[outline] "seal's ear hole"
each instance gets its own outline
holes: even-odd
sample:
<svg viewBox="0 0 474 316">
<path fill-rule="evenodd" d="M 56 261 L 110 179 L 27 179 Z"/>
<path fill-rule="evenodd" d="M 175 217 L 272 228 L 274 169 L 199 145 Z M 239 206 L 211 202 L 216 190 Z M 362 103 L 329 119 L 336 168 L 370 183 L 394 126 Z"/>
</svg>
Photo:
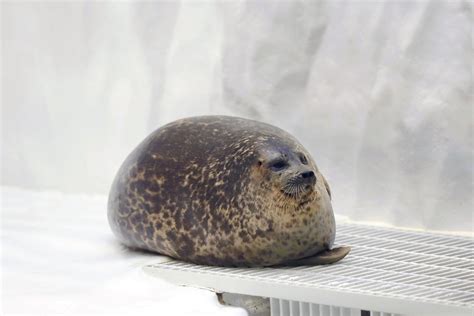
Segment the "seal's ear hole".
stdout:
<svg viewBox="0 0 474 316">
<path fill-rule="evenodd" d="M 258 166 L 261 166 L 263 163 L 261 160 L 258 160 Z"/>
</svg>

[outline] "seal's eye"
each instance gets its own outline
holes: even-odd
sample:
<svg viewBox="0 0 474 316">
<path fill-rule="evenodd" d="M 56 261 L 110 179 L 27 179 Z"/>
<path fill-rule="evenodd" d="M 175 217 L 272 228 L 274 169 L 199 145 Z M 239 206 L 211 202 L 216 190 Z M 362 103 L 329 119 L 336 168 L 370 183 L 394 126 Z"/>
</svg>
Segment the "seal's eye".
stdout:
<svg viewBox="0 0 474 316">
<path fill-rule="evenodd" d="M 301 163 L 306 165 L 307 163 L 308 165 L 308 161 L 305 155 L 300 155 L 300 159 Z"/>
<path fill-rule="evenodd" d="M 283 160 L 278 160 L 270 164 L 270 169 L 274 170 L 275 171 L 281 170 L 287 167 L 289 165 Z"/>
</svg>

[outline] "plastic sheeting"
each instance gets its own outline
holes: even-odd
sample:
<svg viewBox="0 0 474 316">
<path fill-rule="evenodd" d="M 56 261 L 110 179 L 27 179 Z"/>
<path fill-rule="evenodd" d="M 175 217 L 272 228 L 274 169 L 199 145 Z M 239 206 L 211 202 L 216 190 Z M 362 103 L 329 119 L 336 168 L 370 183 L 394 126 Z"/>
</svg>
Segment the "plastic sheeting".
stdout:
<svg viewBox="0 0 474 316">
<path fill-rule="evenodd" d="M 156 255 L 129 250 L 119 245 L 107 227 L 107 219 L 103 211 L 106 206 L 106 196 L 92 196 L 54 192 L 35 192 L 8 187 L 1 187 L 2 206 L 2 305 L 0 310 L 2 315 L 118 315 L 178 315 L 215 316 L 226 315 L 243 316 L 247 314 L 243 309 L 220 306 L 214 293 L 191 288 L 180 287 L 146 275 L 141 268 L 145 265 L 162 261 L 167 259 Z"/>
<path fill-rule="evenodd" d="M 3 184 L 34 188 L 46 188 L 69 192 L 106 193 L 119 164 L 137 143 L 158 126 L 180 117 L 203 114 L 229 114 L 253 118 L 277 125 L 294 134 L 310 150 L 332 187 L 334 210 L 354 220 L 376 221 L 404 226 L 442 230 L 470 231 L 472 227 L 472 166 L 473 162 L 471 48 L 472 4 L 460 1 L 390 2 L 275 2 L 176 2 L 2 3 L 2 80 Z"/>
</svg>

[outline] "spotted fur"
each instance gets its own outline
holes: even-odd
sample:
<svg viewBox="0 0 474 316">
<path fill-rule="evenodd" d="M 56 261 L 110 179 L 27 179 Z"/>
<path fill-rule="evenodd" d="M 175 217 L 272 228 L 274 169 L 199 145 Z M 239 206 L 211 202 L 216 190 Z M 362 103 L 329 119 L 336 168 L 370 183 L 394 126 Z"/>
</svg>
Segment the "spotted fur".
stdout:
<svg viewBox="0 0 474 316">
<path fill-rule="evenodd" d="M 281 129 L 260 122 L 239 118 L 223 116 L 203 116 L 184 119 L 166 125 L 149 135 L 126 159 L 115 178 L 109 197 L 108 218 L 113 232 L 126 245 L 167 255 L 181 260 L 202 264 L 226 266 L 269 266 L 312 255 L 332 246 L 335 234 L 335 225 L 327 184 L 310 156 L 300 143 Z M 273 181 L 261 165 L 260 159 L 262 151 L 282 149 L 304 152 L 309 161 L 309 166 L 316 174 L 316 185 L 305 198 L 308 202 L 304 204 L 300 198 L 293 198 L 284 194 L 280 183 Z"/>
</svg>

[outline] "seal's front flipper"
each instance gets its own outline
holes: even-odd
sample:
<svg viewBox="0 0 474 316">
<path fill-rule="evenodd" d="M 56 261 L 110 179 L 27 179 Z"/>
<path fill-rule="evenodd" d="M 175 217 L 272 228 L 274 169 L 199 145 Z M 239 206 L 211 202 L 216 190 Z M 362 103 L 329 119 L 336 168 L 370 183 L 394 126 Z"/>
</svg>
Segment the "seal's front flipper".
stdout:
<svg viewBox="0 0 474 316">
<path fill-rule="evenodd" d="M 322 265 L 334 263 L 339 261 L 342 259 L 350 252 L 351 248 L 347 246 L 340 246 L 330 250 L 326 250 L 317 254 L 316 255 L 299 259 L 282 264 L 282 266 L 292 266 L 313 265 Z"/>
</svg>

